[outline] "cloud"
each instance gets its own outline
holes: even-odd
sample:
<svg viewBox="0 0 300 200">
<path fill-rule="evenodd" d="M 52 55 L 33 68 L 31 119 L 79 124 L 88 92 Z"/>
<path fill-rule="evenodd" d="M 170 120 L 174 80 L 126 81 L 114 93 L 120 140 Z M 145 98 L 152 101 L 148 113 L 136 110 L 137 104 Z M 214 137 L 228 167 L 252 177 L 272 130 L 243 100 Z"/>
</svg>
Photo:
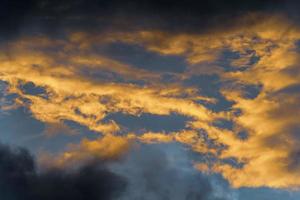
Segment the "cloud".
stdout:
<svg viewBox="0 0 300 200">
<path fill-rule="evenodd" d="M 163 4 L 136 2 L 128 6 L 118 1 L 113 4 L 100 1 L 89 4 L 79 1 L 62 4 L 55 1 L 40 1 L 29 5 L 39 19 L 29 13 L 28 19 L 33 20 L 27 28 L 40 34 L 25 34 L 10 40 L 5 40 L 0 56 L 0 79 L 8 85 L 6 93 L 16 94 L 15 105 L 8 108 L 27 107 L 34 118 L 46 124 L 62 124 L 67 120 L 77 123 L 104 136 L 93 140 L 85 140 L 62 153 L 66 159 L 83 161 L 91 156 L 110 158 L 128 151 L 128 140 L 135 140 L 149 144 L 177 142 L 200 154 L 209 155 L 212 159 L 194 165 L 201 171 L 219 173 L 225 177 L 233 187 L 258 187 L 265 186 L 279 188 L 299 188 L 298 158 L 299 150 L 297 141 L 299 108 L 299 92 L 295 86 L 299 85 L 299 54 L 297 47 L 300 37 L 299 25 L 287 16 L 285 8 L 279 10 L 278 5 L 270 6 L 269 1 L 253 1 L 245 4 L 234 1 L 224 1 L 200 3 L 189 1 L 185 4 L 167 1 Z M 148 115 L 170 116 L 174 114 L 187 118 L 180 130 L 165 132 L 127 132 L 117 121 L 104 119 L 115 113 L 120 113 L 137 117 Z M 171 70 L 155 70 L 119 59 L 98 50 L 104 47 L 122 44 L 129 48 L 137 48 L 144 53 L 154 55 L 158 60 L 171 56 L 178 56 L 186 62 L 181 71 Z M 53 32 L 45 34 L 40 28 L 39 22 L 45 22 Z M 246 95 L 250 86 L 259 88 L 256 94 L 250 97 Z M 225 109 L 215 109 L 219 102 L 230 102 Z M 230 127 L 215 125 L 218 120 L 230 122 Z M 194 77 L 201 77 L 195 80 L 196 84 L 185 84 Z M 171 76 L 173 81 L 164 81 L 165 76 Z M 238 165 L 223 160 L 233 159 Z M 247 137 L 241 138 L 240 133 L 246 133 Z M 18 24 L 18 19 L 9 23 Z M 159 17 L 158 23 L 151 23 Z M 98 14 L 99 9 L 106 12 Z M 212 82 L 208 77 L 214 77 Z M 165 68 L 172 69 L 172 65 Z"/>
<path fill-rule="evenodd" d="M 80 144 L 70 144 L 68 148 L 63 152 L 59 152 L 58 155 L 52 155 L 45 153 L 40 154 L 38 160 L 40 165 L 44 168 L 54 167 L 59 168 L 72 168 L 72 167 L 76 168 L 90 162 L 94 160 L 114 160 L 119 158 L 128 153 L 128 152 L 132 145 L 132 142 L 130 137 L 115 136 L 111 135 L 107 135 L 97 139 L 90 140 L 85 138 L 81 140 Z"/>
<path fill-rule="evenodd" d="M 154 145 L 140 145 L 135 147 L 126 157 L 122 159 L 121 164 L 118 163 L 111 166 L 111 170 L 126 177 L 130 186 L 126 189 L 126 195 L 122 196 L 119 200 L 140 199 L 148 200 L 155 199 L 160 200 L 164 199 L 183 200 L 218 200 L 237 199 L 236 193 L 230 189 L 228 183 L 219 177 L 210 177 L 205 175 L 194 169 L 188 151 L 177 144 L 172 143 L 165 145 L 158 144 Z"/>
<path fill-rule="evenodd" d="M 0 194 L 2 199 L 7 200 L 14 199 L 18 200 L 53 199 L 117 199 L 121 200 L 134 199 L 153 199 L 208 200 L 218 200 L 237 199 L 236 193 L 230 189 L 228 183 L 219 177 L 209 177 L 194 169 L 192 163 L 187 158 L 189 154 L 177 145 L 172 144 L 167 146 L 151 145 L 138 145 L 121 159 L 107 162 L 103 160 L 99 157 L 76 168 L 72 166 L 61 168 L 39 168 L 42 166 L 37 166 L 33 158 L 26 149 L 15 149 L 2 145 L 0 147 Z"/>
<path fill-rule="evenodd" d="M 173 32 L 183 32 L 195 33 L 219 29 L 223 30 L 229 27 L 235 27 L 240 25 L 239 19 L 242 14 L 253 12 L 263 12 L 280 11 L 285 12 L 290 7 L 294 8 L 299 7 L 297 3 L 292 4 L 288 2 L 265 0 L 267 1 L 247 1 L 242 3 L 235 0 L 210 1 L 206 0 L 201 2 L 190 0 L 186 2 L 165 0 L 161 1 L 135 0 L 130 2 L 118 0 L 109 1 L 99 0 L 94 0 L 87 2 L 81 0 L 67 1 L 55 1 L 41 0 L 43 1 L 31 0 L 22 1 L 16 0 L 2 2 L 1 19 L 7 19 L 0 21 L 1 35 L 4 38 L 13 38 L 25 34 L 46 33 L 52 36 L 59 34 L 66 30 L 76 31 L 81 30 L 95 31 L 118 30 L 140 30 L 144 29 L 151 30 L 155 29 Z M 256 18 L 245 22 L 246 25 L 254 22 L 260 18 Z M 217 22 L 222 19 L 222 24 Z"/>
<path fill-rule="evenodd" d="M 87 165 L 75 171 L 67 171 L 60 169 L 49 170 L 41 173 L 37 171 L 34 160 L 26 150 L 22 149 L 12 149 L 6 146 L 1 145 L 0 148 L 0 195 L 3 200 L 9 200 L 13 199 L 20 200 L 29 200 L 47 199 L 51 200 L 56 199 L 88 199 L 86 200 L 93 199 L 113 199 L 122 194 L 126 187 L 126 179 L 123 178 L 108 170 L 102 163 Z"/>
<path fill-rule="evenodd" d="M 299 127 L 296 126 L 299 112 L 299 95 L 297 89 L 293 89 L 299 82 L 297 71 L 293 75 L 284 72 L 299 68 L 298 62 L 299 56 L 295 49 L 295 45 L 299 38 L 299 30 L 294 26 L 292 30 L 287 27 L 279 35 L 270 31 L 260 35 L 261 39 L 265 38 L 269 38 L 267 43 L 260 43 L 251 47 L 256 51 L 259 56 L 259 61 L 247 70 L 243 71 L 226 73 L 225 76 L 235 79 L 235 85 L 254 84 L 261 86 L 259 94 L 253 99 L 249 99 L 243 96 L 243 91 L 237 87 L 223 88 L 223 93 L 226 98 L 235 102 L 233 107 L 241 111 L 238 116 L 232 117 L 236 126 L 247 131 L 249 138 L 245 141 L 239 141 L 224 139 L 224 143 L 228 143 L 228 148 L 222 152 L 222 157 L 235 157 L 241 162 L 245 163 L 244 167 L 240 168 L 235 168 L 231 166 L 216 163 L 214 170 L 220 172 L 236 187 L 244 186 L 253 187 L 267 186 L 278 188 L 299 188 L 298 178 L 299 173 L 290 169 L 297 167 L 297 156 L 298 143 L 295 137 L 295 133 L 299 132 Z"/>
<path fill-rule="evenodd" d="M 121 112 L 138 116 L 141 112 L 159 115 L 168 115 L 173 112 L 199 120 L 208 120 L 214 117 L 214 114 L 201 105 L 194 103 L 193 99 L 202 99 L 209 101 L 211 100 L 195 93 L 194 88 L 183 87 L 176 84 L 171 84 L 163 86 L 158 84 L 150 84 L 146 86 L 141 86 L 130 83 L 114 82 L 113 79 L 96 81 L 82 73 L 81 70 L 97 70 L 100 74 L 102 63 L 106 71 L 118 72 L 122 77 L 128 78 L 128 73 L 124 74 L 119 69 L 119 65 L 114 62 L 106 63 L 105 59 L 99 62 L 100 68 L 96 61 L 86 58 L 90 62 L 95 63 L 95 66 L 85 67 L 90 63 L 83 63 L 79 65 L 73 62 L 75 55 L 70 55 L 66 52 L 55 52 L 47 50 L 53 48 L 75 48 L 67 41 L 56 41 L 52 42 L 45 38 L 31 38 L 20 41 L 12 42 L 8 49 L 1 55 L 3 67 L 1 70 L 1 79 L 9 83 L 9 88 L 11 93 L 17 93 L 20 97 L 17 101 L 18 104 L 29 108 L 35 118 L 43 122 L 53 124 L 59 123 L 65 120 L 71 120 L 86 126 L 92 130 L 104 133 L 114 133 L 120 130 L 120 126 L 113 121 L 103 122 L 108 113 Z M 22 85 L 29 82 L 33 83 L 36 87 L 43 87 L 47 98 L 41 98 L 41 96 L 28 93 L 22 89 Z M 132 73 L 140 73 L 133 68 L 127 68 Z M 154 75 L 154 79 L 150 72 L 148 80 L 156 80 Z M 80 54 L 81 59 L 86 59 L 84 54 Z"/>
</svg>

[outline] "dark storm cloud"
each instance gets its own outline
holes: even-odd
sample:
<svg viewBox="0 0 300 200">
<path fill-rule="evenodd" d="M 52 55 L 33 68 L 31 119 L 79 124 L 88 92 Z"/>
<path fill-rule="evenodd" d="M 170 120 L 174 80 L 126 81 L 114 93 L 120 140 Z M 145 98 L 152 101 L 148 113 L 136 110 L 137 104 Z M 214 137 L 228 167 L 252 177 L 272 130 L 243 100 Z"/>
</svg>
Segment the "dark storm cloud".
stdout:
<svg viewBox="0 0 300 200">
<path fill-rule="evenodd" d="M 109 29 L 157 29 L 175 32 L 204 32 L 211 28 L 226 29 L 232 25 L 248 25 L 254 23 L 261 18 L 261 16 L 241 22 L 239 17 L 250 12 L 263 11 L 267 12 L 280 11 L 284 12 L 292 8 L 299 7 L 297 3 L 291 3 L 291 1 L 267 0 L 263 1 L 257 0 L 248 1 L 228 0 L 209 0 L 201 1 L 189 0 L 185 1 L 169 0 L 154 1 L 144 0 L 135 0 L 131 1 L 113 0 L 109 1 L 101 0 L 92 0 L 88 1 L 80 0 L 68 0 L 64 1 L 54 0 L 23 0 L 1 0 L 0 21 L 1 38 L 9 38 L 22 33 L 28 34 L 45 32 L 53 34 L 57 34 L 62 30 L 94 30 L 99 31 Z"/>
<path fill-rule="evenodd" d="M 52 170 L 41 173 L 37 172 L 34 161 L 30 154 L 26 150 L 22 149 L 13 150 L 6 146 L 0 145 L 0 196 L 1 200 L 64 200 L 68 199 L 77 200 L 95 200 L 100 199 L 107 200 L 115 198 L 123 192 L 126 186 L 126 180 L 119 176 L 109 171 L 99 164 L 94 164 L 88 165 L 76 171 Z"/>
</svg>

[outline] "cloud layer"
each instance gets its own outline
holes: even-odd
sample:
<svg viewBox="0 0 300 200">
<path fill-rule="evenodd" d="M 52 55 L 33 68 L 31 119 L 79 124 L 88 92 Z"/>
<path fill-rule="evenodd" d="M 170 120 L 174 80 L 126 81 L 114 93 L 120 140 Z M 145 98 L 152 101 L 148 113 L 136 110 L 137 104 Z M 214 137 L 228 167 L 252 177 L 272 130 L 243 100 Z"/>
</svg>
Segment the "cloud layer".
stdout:
<svg viewBox="0 0 300 200">
<path fill-rule="evenodd" d="M 267 1 L 252 1 L 246 4 L 235 1 L 228 1 L 197 3 L 189 1 L 185 4 L 166 1 L 161 4 L 143 1 L 126 4 L 116 0 L 111 3 L 94 1 L 90 4 L 79 1 L 68 2 L 64 4 L 53 1 L 32 2 L 19 5 L 20 9 L 12 3 L 7 3 L 17 18 L 12 18 L 9 13 L 4 13 L 10 20 L 1 22 L 1 26 L 10 25 L 1 35 L 0 72 L 0 79 L 3 83 L 0 107 L 2 111 L 8 112 L 19 107 L 26 107 L 34 118 L 45 124 L 48 128 L 45 132 L 47 137 L 59 132 L 65 132 L 72 137 L 73 132 L 68 129 L 68 122 L 73 122 L 99 134 L 96 138 L 84 138 L 79 144 L 66 144 L 66 148 L 54 156 L 41 153 L 41 164 L 65 168 L 72 164 L 86 163 L 94 159 L 109 160 L 124 156 L 137 143 L 144 143 L 148 145 L 178 143 L 206 159 L 188 158 L 201 173 L 220 174 L 234 187 L 253 187 L 298 188 L 300 184 L 298 135 L 299 131 L 300 100 L 299 89 L 300 82 L 299 55 L 300 30 L 296 20 L 297 16 L 293 10 L 298 7 L 297 3 L 288 2 L 284 4 L 276 2 L 272 5 Z M 172 125 L 163 123 L 156 128 L 140 127 L 133 129 L 126 127 L 126 117 L 131 119 L 130 123 L 134 124 L 135 119 L 144 120 L 144 116 L 160 119 L 177 116 L 184 120 L 182 125 L 175 129 Z M 194 179 L 194 174 L 186 174 L 186 178 L 174 176 L 177 182 L 182 178 L 184 183 L 173 187 L 188 188 L 198 184 Z M 151 160 L 154 168 L 158 158 L 163 163 L 169 159 L 162 157 L 151 148 L 144 151 L 146 157 Z M 172 173 L 178 174 L 178 166 L 172 167 L 159 163 L 162 176 Z M 149 197 L 163 194 L 174 200 L 173 194 L 164 194 L 170 191 L 168 186 L 156 189 Z M 148 173 L 147 166 L 141 167 L 134 165 L 148 160 L 139 161 L 139 154 L 131 160 L 135 168 L 141 168 L 141 173 Z M 161 177 L 153 177 L 154 183 L 142 183 L 147 185 L 162 182 Z M 133 174 L 128 180 L 137 184 Z M 112 117 L 122 115 L 121 122 Z M 198 193 L 192 189 L 189 193 L 195 193 L 197 198 Z M 220 23 L 219 19 L 224 19 L 224 23 Z M 201 192 L 199 198 L 204 198 Z"/>
</svg>

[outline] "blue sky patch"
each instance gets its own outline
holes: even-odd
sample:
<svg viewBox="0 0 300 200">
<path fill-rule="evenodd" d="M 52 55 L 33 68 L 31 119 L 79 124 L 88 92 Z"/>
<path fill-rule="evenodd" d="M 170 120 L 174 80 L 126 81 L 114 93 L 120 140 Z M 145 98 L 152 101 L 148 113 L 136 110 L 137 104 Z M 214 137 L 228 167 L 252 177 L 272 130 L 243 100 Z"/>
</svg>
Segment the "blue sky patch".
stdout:
<svg viewBox="0 0 300 200">
<path fill-rule="evenodd" d="M 147 131 L 160 132 L 164 131 L 165 132 L 169 132 L 178 131 L 184 129 L 187 121 L 189 120 L 189 118 L 184 116 L 173 113 L 169 115 L 157 115 L 146 113 L 141 114 L 140 116 L 136 116 L 119 112 L 120 113 L 114 113 L 110 114 L 106 117 L 104 121 L 110 120 L 114 120 L 115 121 L 129 131 L 138 131 L 136 132 Z"/>
<path fill-rule="evenodd" d="M 178 73 L 183 72 L 186 68 L 187 64 L 184 58 L 180 56 L 166 55 L 161 55 L 157 53 L 148 51 L 142 47 L 137 45 L 131 45 L 123 43 L 117 42 L 119 43 L 113 43 L 104 47 L 96 49 L 98 52 L 108 57 L 130 65 L 134 67 L 151 71 L 162 72 L 171 72 Z"/>
</svg>

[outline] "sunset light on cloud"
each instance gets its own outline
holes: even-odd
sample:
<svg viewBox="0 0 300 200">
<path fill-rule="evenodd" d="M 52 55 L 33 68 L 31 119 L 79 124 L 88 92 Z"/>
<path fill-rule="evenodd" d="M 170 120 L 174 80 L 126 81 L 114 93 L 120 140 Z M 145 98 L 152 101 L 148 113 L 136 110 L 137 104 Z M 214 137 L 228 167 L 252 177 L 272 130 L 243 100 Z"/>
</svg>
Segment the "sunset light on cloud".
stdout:
<svg viewBox="0 0 300 200">
<path fill-rule="evenodd" d="M 88 200 L 92 199 L 135 200 L 295 200 L 300 199 L 300 55 L 300 30 L 298 9 L 300 4 L 295 1 L 198 1 L 120 1 L 84 0 L 64 1 L 3 1 L 1 10 L 0 59 L 0 200 L 58 200 L 73 199 Z"/>
</svg>

